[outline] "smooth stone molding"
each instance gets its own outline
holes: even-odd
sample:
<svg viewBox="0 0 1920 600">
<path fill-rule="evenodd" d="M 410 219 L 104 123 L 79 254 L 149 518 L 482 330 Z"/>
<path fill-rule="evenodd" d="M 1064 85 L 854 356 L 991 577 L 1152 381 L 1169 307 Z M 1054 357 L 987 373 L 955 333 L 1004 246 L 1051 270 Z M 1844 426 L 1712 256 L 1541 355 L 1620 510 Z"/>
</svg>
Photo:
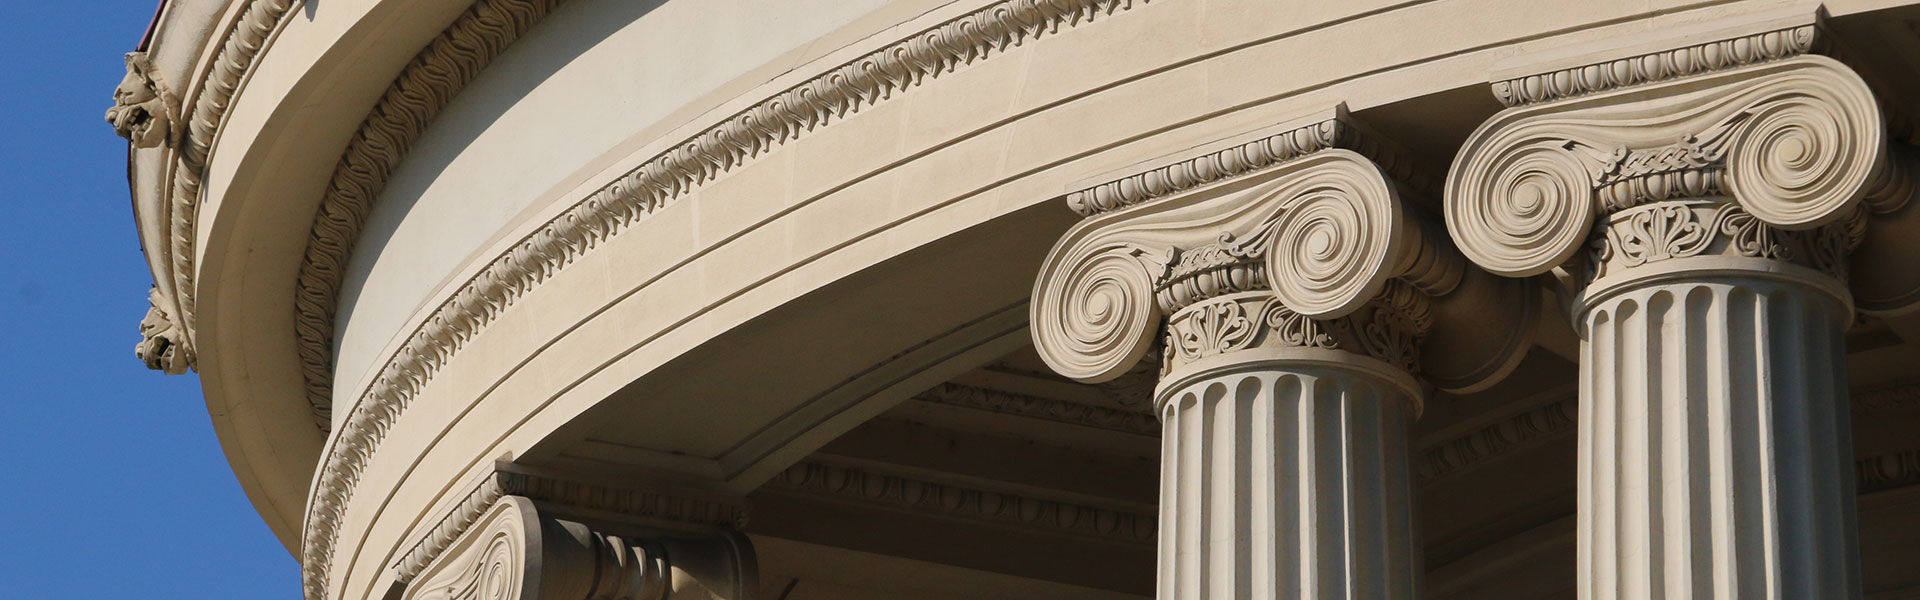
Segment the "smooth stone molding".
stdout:
<svg viewBox="0 0 1920 600">
<path fill-rule="evenodd" d="M 491 505 L 474 526 L 452 544 L 446 553 L 426 566 L 399 597 L 403 600 L 591 600 L 742 599 L 755 586 L 751 550 L 743 547 L 744 539 L 730 538 L 708 540 L 666 537 L 633 537 L 601 533 L 584 524 L 542 516 L 531 499 L 506 495 Z"/>
<path fill-rule="evenodd" d="M 912 35 L 799 84 L 738 113 L 642 164 L 540 226 L 450 294 L 387 360 L 329 440 L 309 498 L 302 539 L 303 575 L 307 600 L 325 599 L 338 529 L 361 473 L 390 429 L 418 393 L 463 346 L 525 294 L 585 255 L 697 186 L 775 148 L 961 66 L 999 56 L 1030 41 L 1100 21 L 1143 4 L 1147 0 L 1003 0 Z"/>
<path fill-rule="evenodd" d="M 1419 596 L 1423 571 L 1421 550 L 1415 524 L 1407 429 L 1416 400 L 1412 379 L 1389 368 L 1366 368 L 1366 361 L 1305 360 L 1295 357 L 1264 357 L 1163 384 L 1159 412 L 1163 421 L 1160 554 L 1157 598 L 1188 600 L 1242 598 L 1286 599 L 1355 598 L 1410 600 Z"/>
<path fill-rule="evenodd" d="M 1596 218 L 1608 212 L 1661 200 L 1727 194 L 1764 223 L 1785 229 L 1812 229 L 1848 218 L 1866 195 L 1861 192 L 1888 162 L 1883 121 L 1868 84 L 1842 64 L 1823 56 L 1799 56 L 1678 80 L 1587 95 L 1552 103 L 1509 109 L 1495 116 L 1470 136 L 1448 176 L 1445 203 L 1446 224 L 1461 252 L 1490 272 L 1513 277 L 1538 275 L 1565 263 L 1584 246 Z"/>
<path fill-rule="evenodd" d="M 1858 598 L 1862 595 L 1854 515 L 1855 497 L 1843 335 L 1847 311 L 1831 292 L 1805 283 L 1728 275 L 1640 286 L 1598 302 L 1587 314 L 1587 342 L 1582 346 L 1579 460 L 1578 556 L 1581 597 L 1594 599 L 1771 598 Z"/>
</svg>

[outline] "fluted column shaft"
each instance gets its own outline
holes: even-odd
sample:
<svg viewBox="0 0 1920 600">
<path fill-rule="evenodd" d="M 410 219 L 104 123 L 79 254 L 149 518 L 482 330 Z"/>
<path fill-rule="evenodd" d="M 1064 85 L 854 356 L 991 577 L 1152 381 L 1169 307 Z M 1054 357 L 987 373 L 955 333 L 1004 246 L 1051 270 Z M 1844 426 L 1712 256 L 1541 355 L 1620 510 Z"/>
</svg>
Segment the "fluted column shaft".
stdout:
<svg viewBox="0 0 1920 600">
<path fill-rule="evenodd" d="M 1413 519 L 1407 440 L 1408 398 L 1398 385 L 1368 374 L 1336 369 L 1303 368 L 1275 360 L 1238 371 L 1197 379 L 1174 391 L 1160 414 L 1164 421 L 1161 514 L 1171 517 L 1160 525 L 1159 599 L 1287 598 L 1414 599 L 1420 563 Z"/>
<path fill-rule="evenodd" d="M 1170 319 L 1170 370 L 1157 394 L 1157 408 L 1163 422 L 1158 589 L 1161 600 L 1294 598 L 1415 599 L 1422 565 L 1414 520 L 1407 429 L 1418 400 L 1418 388 L 1404 368 L 1340 345 L 1359 346 L 1357 335 L 1371 326 L 1388 326 L 1385 321 L 1358 322 L 1368 316 L 1319 322 L 1292 313 L 1263 293 L 1233 295 L 1188 307 Z"/>
<path fill-rule="evenodd" d="M 1613 216 L 1596 259 L 1601 276 L 1585 289 L 1579 420 L 1579 587 L 1582 600 L 1647 599 L 1802 599 L 1859 597 L 1843 330 L 1849 317 L 1844 289 L 1833 275 L 1810 267 L 1822 243 L 1842 244 L 1837 235 L 1782 231 L 1745 219 L 1746 231 L 1774 251 L 1743 252 L 1738 228 L 1716 228 L 1687 252 L 1651 254 L 1625 230 L 1650 220 L 1680 226 L 1738 210 L 1734 204 L 1689 200 L 1645 206 Z M 1805 258 L 1806 266 L 1783 259 Z"/>
</svg>

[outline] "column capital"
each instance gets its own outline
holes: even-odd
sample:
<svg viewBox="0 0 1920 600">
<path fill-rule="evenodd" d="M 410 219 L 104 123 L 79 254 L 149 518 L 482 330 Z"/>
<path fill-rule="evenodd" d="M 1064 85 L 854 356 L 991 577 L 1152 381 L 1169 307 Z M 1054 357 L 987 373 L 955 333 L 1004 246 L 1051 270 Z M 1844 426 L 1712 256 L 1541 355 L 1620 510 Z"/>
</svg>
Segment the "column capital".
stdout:
<svg viewBox="0 0 1920 600">
<path fill-rule="evenodd" d="M 1449 392 L 1479 389 L 1504 376 L 1528 347 L 1535 299 L 1526 282 L 1505 281 L 1472 272 L 1422 211 L 1419 191 L 1382 165 L 1408 165 L 1389 145 L 1351 134 L 1349 143 L 1375 156 L 1339 146 L 1319 149 L 1167 189 L 1126 185 L 1216 162 L 1220 151 L 1178 159 L 1075 192 L 1100 189 L 1161 191 L 1096 212 L 1069 230 L 1043 263 L 1031 310 L 1035 345 L 1042 358 L 1060 374 L 1086 382 L 1102 382 L 1126 372 L 1163 339 L 1162 323 L 1172 316 L 1182 337 L 1208 315 L 1184 310 L 1200 302 L 1235 294 L 1232 306 L 1215 302 L 1225 312 L 1264 298 L 1288 315 L 1316 321 L 1374 318 L 1374 308 L 1389 289 L 1405 289 L 1389 296 L 1432 305 L 1431 313 L 1496 310 L 1523 317 L 1495 336 L 1485 331 L 1449 333 L 1450 356 L 1407 366 Z M 1266 148 L 1267 141 L 1331 131 L 1361 131 L 1342 110 L 1330 117 L 1228 148 Z M 1192 354 L 1177 345 L 1166 352 L 1168 369 Z M 1198 340 L 1175 336 L 1171 344 Z"/>
<path fill-rule="evenodd" d="M 1516 277 L 1536 275 L 1565 264 L 1585 244 L 1596 220 L 1616 211 L 1672 199 L 1726 196 L 1763 223 L 1787 230 L 1813 229 L 1849 218 L 1889 162 L 1883 121 L 1868 84 L 1841 63 L 1823 56 L 1797 56 L 1734 69 L 1502 111 L 1471 135 L 1448 176 L 1445 203 L 1446 224 L 1463 253 L 1490 272 Z"/>
</svg>

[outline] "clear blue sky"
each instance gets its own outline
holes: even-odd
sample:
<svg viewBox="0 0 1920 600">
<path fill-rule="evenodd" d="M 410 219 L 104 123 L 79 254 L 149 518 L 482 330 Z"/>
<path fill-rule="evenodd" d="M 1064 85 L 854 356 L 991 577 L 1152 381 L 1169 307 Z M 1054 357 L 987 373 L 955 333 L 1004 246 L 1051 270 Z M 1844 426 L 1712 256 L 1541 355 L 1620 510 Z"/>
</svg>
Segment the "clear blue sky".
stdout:
<svg viewBox="0 0 1920 600">
<path fill-rule="evenodd" d="M 125 69 L 121 57 L 138 43 L 157 0 L 0 0 L 0 108 L 5 133 L 0 142 L 0 327 L 0 540 L 0 596 L 8 600 L 300 598 L 298 565 L 266 528 L 239 487 L 211 430 L 197 375 L 167 376 L 145 369 L 132 355 L 150 281 L 135 233 L 125 178 L 125 142 L 114 135 L 102 116 Z"/>
</svg>

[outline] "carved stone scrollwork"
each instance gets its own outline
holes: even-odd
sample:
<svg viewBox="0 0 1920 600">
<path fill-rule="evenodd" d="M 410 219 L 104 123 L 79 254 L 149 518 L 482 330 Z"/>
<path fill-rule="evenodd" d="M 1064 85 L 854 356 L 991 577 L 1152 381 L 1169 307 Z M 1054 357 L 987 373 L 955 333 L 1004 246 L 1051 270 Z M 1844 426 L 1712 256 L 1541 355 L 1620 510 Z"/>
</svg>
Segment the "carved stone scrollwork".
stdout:
<svg viewBox="0 0 1920 600">
<path fill-rule="evenodd" d="M 416 577 L 409 580 L 401 600 L 641 600 L 742 598 L 752 581 L 738 575 L 751 567 L 737 542 L 725 539 L 696 539 L 681 535 L 635 537 L 604 533 L 584 524 L 541 515 L 530 498 L 508 495 L 497 500 Z"/>
<path fill-rule="evenodd" d="M 1239 179 L 1243 185 L 1224 198 L 1203 188 L 1091 217 L 1072 230 L 1045 263 L 1035 293 L 1032 319 L 1037 351 L 1059 374 L 1094 383 L 1117 377 L 1141 359 L 1157 339 L 1164 341 L 1163 373 L 1204 357 L 1256 346 L 1268 339 L 1306 339 L 1351 329 L 1342 348 L 1387 361 L 1411 374 L 1428 370 L 1416 349 L 1438 310 L 1486 311 L 1491 306 L 1523 318 L 1499 332 L 1448 330 L 1448 341 L 1460 356 L 1441 358 L 1435 384 L 1449 390 L 1475 390 L 1503 377 L 1526 346 L 1534 300 L 1527 285 L 1470 275 L 1465 261 L 1447 245 L 1437 226 L 1405 203 L 1402 184 L 1369 158 L 1350 150 L 1328 148 Z M 1473 304 L 1434 302 L 1449 296 L 1473 297 Z"/>
<path fill-rule="evenodd" d="M 149 148 L 173 144 L 178 138 L 179 129 L 175 125 L 180 113 L 179 98 L 156 78 L 147 54 L 143 52 L 132 52 L 125 55 L 126 75 L 113 92 L 115 105 L 106 112 L 105 118 L 118 135 L 131 141 L 135 148 Z"/>
<path fill-rule="evenodd" d="M 1159 599 L 1201 597 L 1207 588 L 1277 598 L 1299 593 L 1281 581 L 1250 574 L 1281 571 L 1343 580 L 1377 598 L 1413 598 L 1419 586 L 1405 423 L 1419 414 L 1425 390 L 1416 377 L 1430 366 L 1420 351 L 1441 312 L 1463 311 L 1512 315 L 1481 331 L 1447 330 L 1447 353 L 1470 358 L 1438 361 L 1434 385 L 1446 390 L 1476 390 L 1505 376 L 1529 346 L 1535 297 L 1527 284 L 1473 274 L 1411 200 L 1413 187 L 1383 164 L 1411 168 L 1403 158 L 1377 158 L 1383 145 L 1347 138 L 1343 143 L 1374 150 L 1375 156 L 1332 145 L 1356 129 L 1339 109 L 1333 117 L 1069 194 L 1069 204 L 1089 217 L 1071 229 L 1044 262 L 1034 296 L 1032 324 L 1038 354 L 1059 373 L 1093 383 L 1115 378 L 1139 361 L 1159 335 L 1162 366 L 1153 404 L 1163 430 Z M 1315 539 L 1277 539 L 1274 528 L 1325 528 Z M 1210 498 L 1240 497 L 1259 509 L 1221 510 Z"/>
<path fill-rule="evenodd" d="M 135 355 L 151 369 L 174 375 L 182 374 L 195 366 L 195 356 L 185 329 L 178 323 L 174 314 L 169 308 L 172 304 L 156 288 L 150 292 L 150 309 L 139 325 L 143 340 L 135 346 Z"/>
<path fill-rule="evenodd" d="M 1474 133 L 1448 178 L 1445 221 L 1461 251 L 1488 271 L 1514 277 L 1534 276 L 1564 264 L 1582 247 L 1600 214 L 1649 203 L 1726 194 L 1745 212 L 1778 229 L 1811 230 L 1850 218 L 1863 198 L 1862 190 L 1886 168 L 1887 150 L 1878 109 L 1868 84 L 1840 63 L 1821 56 L 1800 56 L 1699 76 L 1683 82 L 1656 84 L 1674 89 L 1608 92 L 1503 112 Z M 1659 112 L 1647 112 L 1648 96 L 1662 97 Z"/>
<path fill-rule="evenodd" d="M 1559 270 L 1580 336 L 1579 449 L 1578 590 L 1583 598 L 1741 597 L 1770 594 L 1774 580 L 1835 597 L 1860 597 L 1850 507 L 1851 486 L 1836 476 L 1850 463 L 1846 408 L 1831 401 L 1847 390 L 1844 329 L 1851 320 L 1850 270 L 1876 310 L 1892 310 L 1920 299 L 1920 278 L 1913 274 L 1915 220 L 1910 149 L 1888 142 L 1885 118 L 1867 81 L 1834 58 L 1803 54 L 1820 48 L 1817 13 L 1791 26 L 1684 47 L 1498 82 L 1493 91 L 1510 105 L 1471 135 L 1447 177 L 1445 223 L 1463 253 L 1489 271 L 1516 278 Z M 1657 489 L 1690 480 L 1708 491 L 1649 504 L 1619 489 Z M 1793 415 L 1789 418 L 1714 421 L 1714 435 L 1671 435 L 1701 415 Z M 1721 577 L 1662 587 L 1662 578 L 1707 571 L 1768 574 L 1767 578 Z M 1754 457 L 1754 469 L 1692 461 L 1700 456 Z M 1785 532 L 1810 532 L 1788 547 L 1767 546 Z"/>
<path fill-rule="evenodd" d="M 573 598 L 616 598 L 638 600 L 662 600 L 667 597 L 668 562 L 662 550 L 592 531 L 580 524 L 540 518 L 531 500 L 510 495 L 495 503 L 471 530 L 409 586 L 403 600 L 539 600 Z"/>
</svg>

